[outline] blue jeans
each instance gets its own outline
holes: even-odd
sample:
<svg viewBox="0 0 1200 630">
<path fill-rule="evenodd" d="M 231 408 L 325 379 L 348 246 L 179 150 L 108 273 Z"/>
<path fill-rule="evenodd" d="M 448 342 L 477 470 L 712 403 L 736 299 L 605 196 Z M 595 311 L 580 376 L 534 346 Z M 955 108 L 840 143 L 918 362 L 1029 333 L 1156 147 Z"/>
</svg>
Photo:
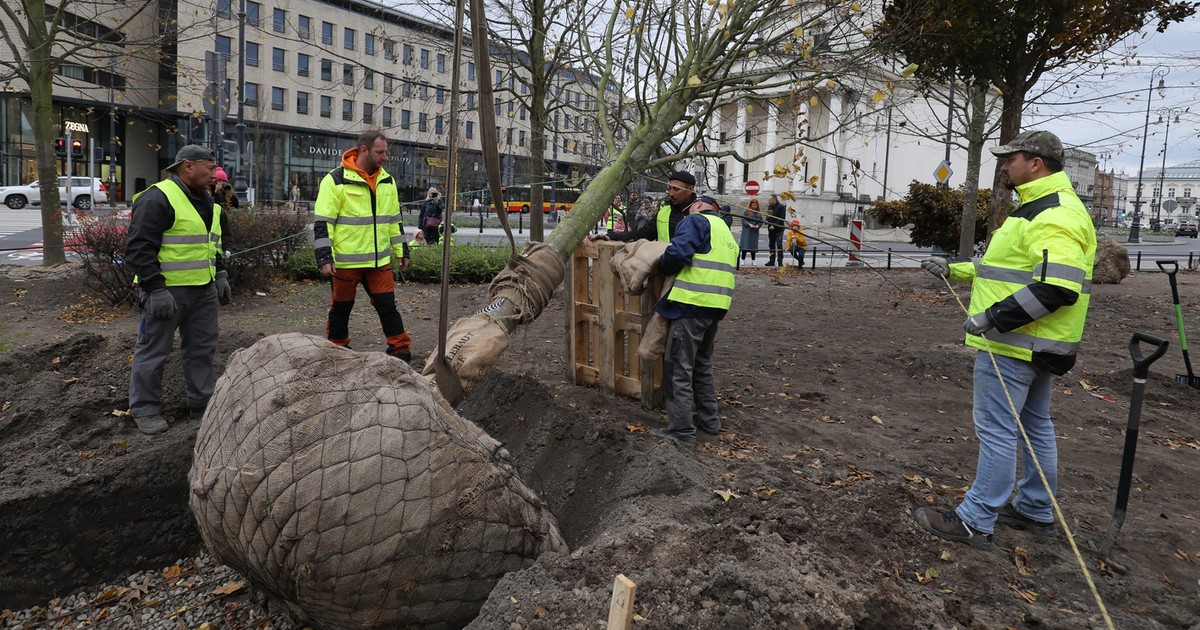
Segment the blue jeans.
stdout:
<svg viewBox="0 0 1200 630">
<path fill-rule="evenodd" d="M 1039 522 L 1053 522 L 1053 513 L 1049 494 L 1042 483 L 1018 428 L 996 372 L 986 351 L 979 351 L 974 370 L 974 392 L 973 415 L 979 447 L 978 463 L 974 481 L 956 511 L 957 515 L 974 530 L 989 534 L 993 532 L 997 514 L 1011 495 L 1015 481 L 1018 492 L 1012 506 L 1021 514 Z M 1020 410 L 1020 418 L 1052 491 L 1057 493 L 1057 448 L 1053 425 L 1049 413 L 1053 374 L 1036 369 L 1030 362 L 997 355 L 996 364 L 1016 408 Z M 1024 459 L 1024 477 L 1016 482 L 1016 463 L 1018 444 Z"/>
</svg>

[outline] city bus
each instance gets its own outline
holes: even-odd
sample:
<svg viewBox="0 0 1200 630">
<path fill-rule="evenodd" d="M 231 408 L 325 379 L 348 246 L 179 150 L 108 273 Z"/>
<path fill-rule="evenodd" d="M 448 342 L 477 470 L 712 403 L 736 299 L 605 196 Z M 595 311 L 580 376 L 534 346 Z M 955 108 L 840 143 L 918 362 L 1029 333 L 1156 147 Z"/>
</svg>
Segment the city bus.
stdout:
<svg viewBox="0 0 1200 630">
<path fill-rule="evenodd" d="M 573 188 L 545 185 L 543 189 L 543 214 L 549 214 L 553 208 L 557 208 L 560 213 L 569 211 L 577 200 L 581 191 Z M 527 184 L 517 186 L 508 186 L 503 189 L 504 202 L 509 213 L 529 213 L 531 187 Z"/>
</svg>

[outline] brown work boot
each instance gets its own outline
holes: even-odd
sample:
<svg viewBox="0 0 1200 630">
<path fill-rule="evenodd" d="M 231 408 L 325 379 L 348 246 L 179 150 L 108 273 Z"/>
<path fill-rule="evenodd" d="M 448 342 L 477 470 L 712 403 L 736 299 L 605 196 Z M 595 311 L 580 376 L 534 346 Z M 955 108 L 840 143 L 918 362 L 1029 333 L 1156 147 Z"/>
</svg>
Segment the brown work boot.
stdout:
<svg viewBox="0 0 1200 630">
<path fill-rule="evenodd" d="M 1057 528 L 1053 522 L 1046 523 L 1033 520 L 1020 513 L 1010 504 L 1006 504 L 998 511 L 997 522 L 1018 529 L 1027 531 L 1037 537 L 1043 538 L 1054 537 L 1057 533 Z"/>
<path fill-rule="evenodd" d="M 963 543 L 980 548 L 991 548 L 993 535 L 975 531 L 958 517 L 954 511 L 940 512 L 923 507 L 917 509 L 914 514 L 914 518 L 922 528 L 943 539 Z"/>
</svg>

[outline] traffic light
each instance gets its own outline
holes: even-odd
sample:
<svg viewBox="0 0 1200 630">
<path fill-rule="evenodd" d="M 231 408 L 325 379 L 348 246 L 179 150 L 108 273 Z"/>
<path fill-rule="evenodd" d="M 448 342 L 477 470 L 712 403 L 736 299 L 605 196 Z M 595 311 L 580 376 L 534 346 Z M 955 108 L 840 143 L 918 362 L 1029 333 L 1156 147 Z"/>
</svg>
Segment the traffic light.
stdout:
<svg viewBox="0 0 1200 630">
<path fill-rule="evenodd" d="M 55 154 L 59 156 L 65 156 L 66 152 L 66 143 L 65 138 L 59 137 L 54 140 L 55 148 Z"/>
<path fill-rule="evenodd" d="M 71 153 L 74 158 L 83 158 L 83 143 L 81 139 L 72 139 L 71 144 Z"/>
</svg>

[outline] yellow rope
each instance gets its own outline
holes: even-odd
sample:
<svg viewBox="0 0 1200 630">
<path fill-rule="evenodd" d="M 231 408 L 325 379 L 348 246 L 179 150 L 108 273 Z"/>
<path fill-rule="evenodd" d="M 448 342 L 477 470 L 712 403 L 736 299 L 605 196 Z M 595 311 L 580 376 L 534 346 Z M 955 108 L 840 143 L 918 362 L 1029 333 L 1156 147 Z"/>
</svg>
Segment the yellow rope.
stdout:
<svg viewBox="0 0 1200 630">
<path fill-rule="evenodd" d="M 1062 527 L 1088 586 L 1099 608 L 1108 629 L 1114 630 L 1114 625 L 1108 613 L 1105 605 L 1092 578 L 1056 497 L 1050 487 L 1044 471 L 1037 457 L 1029 437 L 1021 420 L 1004 378 L 1000 373 L 995 356 L 985 335 L 980 335 L 984 340 L 984 344 L 996 375 L 999 380 L 1030 457 L 1036 467 L 1040 479 L 1046 489 L 1059 523 Z M 963 312 L 969 317 L 969 310 L 955 291 L 948 277 L 942 277 L 943 280 Z"/>
</svg>

